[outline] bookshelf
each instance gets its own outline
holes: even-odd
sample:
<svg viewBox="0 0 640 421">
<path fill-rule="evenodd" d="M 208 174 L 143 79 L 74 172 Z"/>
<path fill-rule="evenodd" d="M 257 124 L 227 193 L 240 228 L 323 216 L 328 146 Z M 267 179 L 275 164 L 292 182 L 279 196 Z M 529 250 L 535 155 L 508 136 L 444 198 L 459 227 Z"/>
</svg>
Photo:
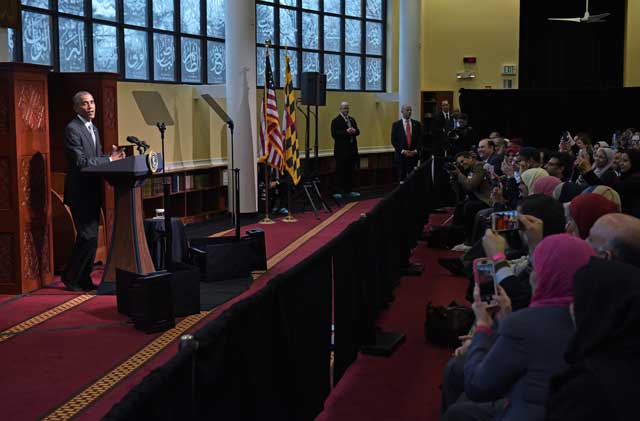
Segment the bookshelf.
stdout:
<svg viewBox="0 0 640 421">
<path fill-rule="evenodd" d="M 224 182 L 223 176 L 226 166 L 179 170 L 167 172 L 166 176 L 169 180 L 171 185 L 170 202 L 170 211 L 172 217 L 180 217 L 185 225 L 214 218 L 227 212 L 228 207 L 227 200 L 227 186 Z M 163 174 L 155 174 L 146 181 L 142 188 L 143 209 L 145 218 L 155 217 L 155 209 L 164 208 L 163 187 Z"/>
</svg>

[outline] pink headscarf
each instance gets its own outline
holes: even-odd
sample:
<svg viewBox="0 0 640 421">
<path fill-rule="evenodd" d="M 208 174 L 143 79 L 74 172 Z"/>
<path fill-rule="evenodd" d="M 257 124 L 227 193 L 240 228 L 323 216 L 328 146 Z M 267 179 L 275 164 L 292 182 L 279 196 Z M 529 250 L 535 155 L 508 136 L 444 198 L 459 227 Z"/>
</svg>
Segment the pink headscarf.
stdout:
<svg viewBox="0 0 640 421">
<path fill-rule="evenodd" d="M 569 306 L 573 299 L 572 292 L 574 275 L 580 268 L 586 265 L 591 257 L 595 255 L 594 251 L 586 241 L 567 234 L 558 234 L 545 237 L 536 248 L 534 252 L 534 269 L 536 276 L 536 284 L 530 306 L 534 307 L 547 306 Z"/>
<path fill-rule="evenodd" d="M 559 178 L 552 176 L 546 176 L 541 178 L 534 182 L 533 187 L 533 194 L 542 194 L 548 196 L 553 197 L 553 193 L 555 188 L 563 182 Z"/>
</svg>

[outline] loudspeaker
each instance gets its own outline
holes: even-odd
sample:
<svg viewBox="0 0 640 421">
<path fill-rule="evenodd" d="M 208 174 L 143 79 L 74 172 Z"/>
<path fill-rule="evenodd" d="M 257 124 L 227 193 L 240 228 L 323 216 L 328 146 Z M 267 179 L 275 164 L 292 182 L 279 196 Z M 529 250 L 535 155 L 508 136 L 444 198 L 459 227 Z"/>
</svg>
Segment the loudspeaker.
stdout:
<svg viewBox="0 0 640 421">
<path fill-rule="evenodd" d="M 175 325 L 173 296 L 172 291 L 172 273 L 162 271 L 149 274 L 137 274 L 116 268 L 116 290 L 118 311 L 128 315 L 132 318 L 136 329 L 149 333 L 164 331 L 174 327 Z"/>
<path fill-rule="evenodd" d="M 199 313 L 200 311 L 200 272 L 198 267 L 180 262 L 174 262 L 171 281 L 173 295 L 174 313 L 176 317 L 186 316 Z"/>
<path fill-rule="evenodd" d="M 317 105 L 322 106 L 326 105 L 326 75 L 318 72 L 303 72 L 301 75 L 301 103 L 304 105 Z"/>
<path fill-rule="evenodd" d="M 239 241 L 232 237 L 209 237 L 190 240 L 190 246 L 191 262 L 200 268 L 201 282 L 213 282 L 250 277 L 253 270 L 267 270 L 265 239 L 263 230 L 258 229 L 247 231 L 248 236 L 242 237 Z"/>
</svg>

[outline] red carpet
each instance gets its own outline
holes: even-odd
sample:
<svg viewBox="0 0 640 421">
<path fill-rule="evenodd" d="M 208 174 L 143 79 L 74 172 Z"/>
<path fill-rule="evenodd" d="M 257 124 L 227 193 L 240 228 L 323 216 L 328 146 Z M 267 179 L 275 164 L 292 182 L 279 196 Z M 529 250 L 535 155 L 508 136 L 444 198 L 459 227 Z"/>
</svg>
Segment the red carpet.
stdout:
<svg viewBox="0 0 640 421">
<path fill-rule="evenodd" d="M 437 257 L 450 257 L 458 253 L 428 249 L 425 243 L 420 242 L 414 251 L 413 260 L 424 263 L 425 269 L 421 277 L 404 277 L 395 291 L 395 300 L 387 311 L 383 313 L 378 324 L 385 330 L 406 333 L 406 341 L 388 358 L 359 355 L 357 359 L 347 371 L 325 403 L 325 410 L 317 417 L 316 421 L 341 421 L 438 420 L 440 416 L 440 389 L 443 368 L 451 355 L 451 350 L 433 346 L 425 342 L 423 331 L 426 304 L 430 301 L 437 305 L 449 304 L 452 299 L 462 303 L 467 284 L 466 279 L 451 276 L 437 264 Z"/>
<path fill-rule="evenodd" d="M 161 334 L 147 335 L 134 329 L 116 310 L 115 296 L 96 296 L 33 327 L 22 333 L 0 342 L 0 360 L 4 362 L 0 381 L 0 393 L 3 397 L 2 418 L 14 420 L 40 418 L 63 404 L 158 337 Z M 309 255 L 365 212 L 375 206 L 377 199 L 359 203 L 286 255 L 272 269 L 256 280 L 247 292 L 214 310 L 202 321 L 187 331 L 194 331 L 206 321 L 216 317 L 228 306 L 263 287 L 274 275 L 287 269 Z M 80 419 L 99 419 L 150 371 L 168 360 L 177 351 L 177 343 L 173 342 L 153 357 L 137 370 L 127 374 L 123 380 L 77 415 Z M 0 307 L 2 329 L 23 321 L 76 296 L 49 287 Z M 270 258 L 331 216 L 322 213 L 322 221 L 316 221 L 311 212 L 297 216 L 301 220 L 295 224 L 280 223 L 269 226 L 260 226 L 266 233 L 268 254 Z M 52 290 L 60 294 L 49 295 Z"/>
</svg>

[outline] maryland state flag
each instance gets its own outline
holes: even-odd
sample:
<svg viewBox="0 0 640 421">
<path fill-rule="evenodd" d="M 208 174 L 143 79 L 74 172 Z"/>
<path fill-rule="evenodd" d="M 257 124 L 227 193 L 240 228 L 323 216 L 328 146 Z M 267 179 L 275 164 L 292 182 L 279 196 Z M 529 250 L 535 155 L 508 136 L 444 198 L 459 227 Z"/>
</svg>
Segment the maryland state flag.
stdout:
<svg viewBox="0 0 640 421">
<path fill-rule="evenodd" d="M 294 185 L 298 184 L 301 178 L 301 171 L 298 139 L 297 135 L 296 114 L 296 101 L 293 86 L 293 81 L 290 66 L 290 61 L 289 57 L 285 52 L 285 85 L 284 89 L 285 97 L 285 101 L 283 117 L 283 129 L 285 153 L 285 169 L 290 175 Z"/>
</svg>

